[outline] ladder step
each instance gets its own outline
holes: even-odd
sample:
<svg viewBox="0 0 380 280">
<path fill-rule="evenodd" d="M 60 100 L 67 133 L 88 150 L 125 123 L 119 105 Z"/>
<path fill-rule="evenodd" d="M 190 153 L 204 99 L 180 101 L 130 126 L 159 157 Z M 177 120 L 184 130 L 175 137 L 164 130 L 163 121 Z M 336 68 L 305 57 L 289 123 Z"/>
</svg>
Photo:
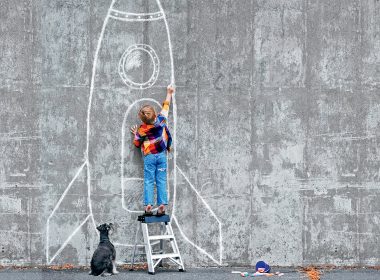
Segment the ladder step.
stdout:
<svg viewBox="0 0 380 280">
<path fill-rule="evenodd" d="M 169 254 L 162 254 L 152 255 L 152 259 L 170 258 L 179 258 L 180 256 L 179 254 L 171 253 Z"/>
<path fill-rule="evenodd" d="M 142 216 L 138 216 L 138 221 L 142 222 L 143 223 L 164 223 L 170 222 L 170 217 L 169 215 L 157 216 L 148 216 L 140 215 Z"/>
<path fill-rule="evenodd" d="M 157 240 L 170 239 L 174 239 L 174 235 L 156 235 L 154 236 L 149 236 L 149 240 Z"/>
</svg>

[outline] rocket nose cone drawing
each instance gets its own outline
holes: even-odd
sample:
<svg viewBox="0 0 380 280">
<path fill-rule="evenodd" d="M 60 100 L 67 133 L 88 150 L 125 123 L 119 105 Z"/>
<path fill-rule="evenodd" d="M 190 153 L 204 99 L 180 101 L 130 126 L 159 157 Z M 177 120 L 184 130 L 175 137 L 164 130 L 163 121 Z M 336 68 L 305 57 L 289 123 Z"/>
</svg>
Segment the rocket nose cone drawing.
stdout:
<svg viewBox="0 0 380 280">
<path fill-rule="evenodd" d="M 161 10 L 156 0 L 116 0 L 113 5 L 112 7 L 112 11 L 120 11 L 118 12 L 123 13 L 131 15 L 138 15 L 150 13 L 154 13 L 161 12 Z M 112 12 L 110 13 L 113 14 Z"/>
</svg>

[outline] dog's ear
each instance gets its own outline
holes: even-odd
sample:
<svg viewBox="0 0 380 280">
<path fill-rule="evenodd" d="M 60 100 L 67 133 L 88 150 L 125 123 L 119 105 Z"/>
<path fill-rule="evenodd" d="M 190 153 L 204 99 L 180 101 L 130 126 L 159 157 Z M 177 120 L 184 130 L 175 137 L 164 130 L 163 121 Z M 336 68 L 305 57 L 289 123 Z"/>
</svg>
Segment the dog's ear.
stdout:
<svg viewBox="0 0 380 280">
<path fill-rule="evenodd" d="M 98 226 L 97 229 L 99 231 L 101 231 L 105 229 L 106 228 L 106 224 L 102 224 Z"/>
</svg>

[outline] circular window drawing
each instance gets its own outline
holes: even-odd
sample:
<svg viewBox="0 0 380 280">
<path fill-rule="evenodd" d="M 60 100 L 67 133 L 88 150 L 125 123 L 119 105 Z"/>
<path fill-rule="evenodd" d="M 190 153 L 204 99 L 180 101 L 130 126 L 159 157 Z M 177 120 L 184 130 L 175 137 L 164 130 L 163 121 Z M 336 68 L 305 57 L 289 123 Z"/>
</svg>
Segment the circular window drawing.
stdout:
<svg viewBox="0 0 380 280">
<path fill-rule="evenodd" d="M 156 81 L 159 73 L 159 59 L 156 53 L 152 47 L 148 45 L 144 44 L 138 44 L 130 47 L 124 52 L 119 62 L 119 74 L 124 83 L 130 87 L 136 89 L 143 89 L 151 87 Z M 148 80 L 141 74 L 145 72 L 146 73 L 151 73 L 151 74 Z"/>
</svg>

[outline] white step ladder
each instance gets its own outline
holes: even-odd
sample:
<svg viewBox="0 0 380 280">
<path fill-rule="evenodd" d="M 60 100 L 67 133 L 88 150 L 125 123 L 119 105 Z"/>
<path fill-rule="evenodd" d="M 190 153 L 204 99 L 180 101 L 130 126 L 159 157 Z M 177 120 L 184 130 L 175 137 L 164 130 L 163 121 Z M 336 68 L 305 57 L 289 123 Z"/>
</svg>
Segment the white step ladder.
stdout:
<svg viewBox="0 0 380 280">
<path fill-rule="evenodd" d="M 149 274 L 155 274 L 155 269 L 158 265 L 162 264 L 162 259 L 167 259 L 178 265 L 179 272 L 184 272 L 184 266 L 173 231 L 170 221 L 170 215 L 164 215 L 162 216 L 138 216 L 138 220 L 141 224 L 141 228 L 143 235 L 145 252 L 148 266 L 148 270 Z M 153 223 L 161 225 L 161 235 L 149 235 L 148 225 Z M 137 242 L 140 229 L 140 225 L 136 230 L 135 242 L 132 259 L 132 266 L 131 270 L 133 270 L 135 257 L 136 255 Z M 164 253 L 163 248 L 163 242 L 166 241 L 171 245 L 173 253 Z M 160 245 L 160 252 L 153 252 L 152 247 L 154 244 L 150 241 L 159 241 Z"/>
</svg>

